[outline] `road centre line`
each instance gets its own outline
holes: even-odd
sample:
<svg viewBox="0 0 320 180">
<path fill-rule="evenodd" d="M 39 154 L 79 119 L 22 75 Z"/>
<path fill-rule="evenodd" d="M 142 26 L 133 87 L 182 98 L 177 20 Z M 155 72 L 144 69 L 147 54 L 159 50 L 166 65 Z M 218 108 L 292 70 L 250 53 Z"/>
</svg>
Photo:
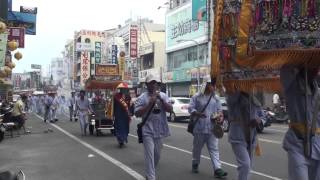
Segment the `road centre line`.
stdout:
<svg viewBox="0 0 320 180">
<path fill-rule="evenodd" d="M 51 124 L 51 125 L 72 139 L 76 141 L 89 149 L 93 151 L 104 158 L 110 162 L 123 170 L 133 177 L 137 180 L 145 180 L 145 178 L 140 174 L 124 164 L 117 160 L 113 158 L 109 155 L 96 148 L 89 144 L 81 140 L 63 129 L 57 125 L 53 124 Z M 44 119 L 40 116 L 39 115 L 35 114 L 37 117 L 43 120 Z"/>
<path fill-rule="evenodd" d="M 261 176 L 274 180 L 283 180 L 280 178 L 269 175 L 267 175 L 267 174 L 255 171 L 252 170 L 251 173 L 256 175 Z M 187 150 L 183 149 L 173 146 L 165 144 L 162 145 L 168 148 L 176 150 L 192 155 L 192 152 Z M 225 162 L 220 160 L 222 164 L 236 168 L 237 168 L 237 165 Z M 200 156 L 203 158 L 209 160 L 211 160 L 210 157 L 202 155 Z M 139 138 L 137 136 L 130 134 L 128 135 L 135 138 Z"/>
</svg>

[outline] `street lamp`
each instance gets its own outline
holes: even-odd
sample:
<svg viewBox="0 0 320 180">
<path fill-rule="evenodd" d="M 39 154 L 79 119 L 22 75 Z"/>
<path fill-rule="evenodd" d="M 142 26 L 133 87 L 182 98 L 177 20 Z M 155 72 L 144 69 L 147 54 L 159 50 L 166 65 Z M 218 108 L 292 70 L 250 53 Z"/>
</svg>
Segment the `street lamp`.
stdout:
<svg viewBox="0 0 320 180">
<path fill-rule="evenodd" d="M 197 59 L 198 63 L 197 70 L 197 91 L 200 92 L 200 63 L 199 59 L 200 61 L 199 49 L 200 51 L 199 46 L 200 44 L 196 41 L 192 39 L 180 39 L 176 41 L 178 43 L 182 42 L 186 42 L 190 41 L 196 44 L 197 48 Z"/>
</svg>

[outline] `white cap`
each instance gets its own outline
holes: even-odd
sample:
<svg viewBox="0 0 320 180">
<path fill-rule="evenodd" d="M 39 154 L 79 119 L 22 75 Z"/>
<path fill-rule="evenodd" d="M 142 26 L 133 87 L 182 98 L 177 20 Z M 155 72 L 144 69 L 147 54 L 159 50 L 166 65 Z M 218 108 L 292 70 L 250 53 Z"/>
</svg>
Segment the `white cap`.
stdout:
<svg viewBox="0 0 320 180">
<path fill-rule="evenodd" d="M 146 77 L 145 82 L 148 83 L 152 82 L 153 81 L 157 81 L 155 82 L 160 83 L 160 78 L 151 74 L 148 74 Z"/>
</svg>

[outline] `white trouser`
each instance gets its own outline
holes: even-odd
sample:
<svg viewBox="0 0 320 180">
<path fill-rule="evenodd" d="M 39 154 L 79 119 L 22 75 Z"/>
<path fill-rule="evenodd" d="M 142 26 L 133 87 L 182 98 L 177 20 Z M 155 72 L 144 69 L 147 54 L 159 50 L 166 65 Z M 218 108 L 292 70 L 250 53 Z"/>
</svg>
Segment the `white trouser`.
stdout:
<svg viewBox="0 0 320 180">
<path fill-rule="evenodd" d="M 243 143 L 231 143 L 233 152 L 234 152 L 238 166 L 237 168 L 238 172 L 238 180 L 248 180 L 249 178 L 249 174 L 251 169 L 252 163 L 252 151 L 250 156 L 245 142 Z M 252 148 L 251 148 L 252 150 L 254 149 Z"/>
<path fill-rule="evenodd" d="M 82 135 L 86 135 L 86 131 L 88 123 L 88 116 L 87 112 L 84 112 L 80 111 L 78 112 L 79 118 L 81 131 Z"/>
<path fill-rule="evenodd" d="M 145 166 L 146 172 L 146 176 L 148 180 L 154 180 L 156 179 L 155 172 L 155 168 L 157 165 L 160 159 L 160 155 L 162 147 L 162 142 L 161 138 L 155 138 L 148 136 L 144 136 L 143 139 L 144 150 Z"/>
<path fill-rule="evenodd" d="M 219 157 L 218 143 L 218 139 L 212 134 L 194 134 L 193 145 L 192 158 L 192 164 L 200 164 L 201 152 L 204 145 L 205 143 L 207 146 L 207 148 L 210 155 L 211 160 L 213 167 L 214 170 L 222 168 L 221 167 L 221 163 Z"/>
<path fill-rule="evenodd" d="M 288 162 L 289 180 L 304 180 L 302 179 L 309 180 L 320 180 L 320 160 L 306 159 L 304 155 L 298 152 L 294 151 L 289 151 L 287 152 L 288 158 Z"/>
</svg>

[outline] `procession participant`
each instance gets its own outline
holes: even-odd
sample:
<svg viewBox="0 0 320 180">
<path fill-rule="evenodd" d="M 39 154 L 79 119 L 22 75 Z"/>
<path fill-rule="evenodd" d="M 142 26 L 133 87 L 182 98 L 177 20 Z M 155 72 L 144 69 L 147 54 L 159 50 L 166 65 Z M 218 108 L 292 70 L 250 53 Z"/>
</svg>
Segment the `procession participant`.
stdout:
<svg viewBox="0 0 320 180">
<path fill-rule="evenodd" d="M 54 93 L 53 92 L 49 92 L 45 98 L 44 99 L 45 112 L 44 117 L 44 121 L 45 123 L 48 119 L 51 122 L 53 122 L 52 117 L 52 113 L 51 108 L 53 101 L 54 97 Z"/>
<path fill-rule="evenodd" d="M 146 78 L 147 92 L 142 93 L 137 99 L 135 103 L 135 116 L 145 118 L 146 122 L 142 128 L 142 136 L 144 148 L 144 153 L 146 173 L 146 178 L 149 180 L 156 180 L 155 169 L 160 159 L 160 154 L 162 147 L 162 139 L 170 135 L 169 129 L 167 121 L 166 112 L 172 112 L 172 106 L 169 102 L 168 96 L 164 93 L 157 91 L 159 88 L 158 83 L 160 83 L 160 79 L 150 74 Z M 148 113 L 149 117 L 146 117 Z"/>
<path fill-rule="evenodd" d="M 287 103 L 288 112 L 290 120 L 289 128 L 283 140 L 283 148 L 287 151 L 288 161 L 289 180 L 300 180 L 304 179 L 315 180 L 320 180 L 320 132 L 319 105 L 320 101 L 319 94 L 319 88 L 316 80 L 319 69 L 317 68 L 309 69 L 287 66 L 280 69 L 280 79 L 283 87 L 285 99 Z"/>
<path fill-rule="evenodd" d="M 230 122 L 229 134 L 228 139 L 236 158 L 238 165 L 238 180 L 248 180 L 250 171 L 252 164 L 252 160 L 253 152 L 257 144 L 257 140 L 256 138 L 257 134 L 256 127 L 262 122 L 259 116 L 259 112 L 261 109 L 261 104 L 256 97 L 250 94 L 243 92 L 237 91 L 237 92 L 229 94 L 227 98 L 228 110 L 228 119 Z"/>
<path fill-rule="evenodd" d="M 76 111 L 78 115 L 80 123 L 81 133 L 82 135 L 86 136 L 86 131 L 88 124 L 88 113 L 92 113 L 93 111 L 91 110 L 90 103 L 88 99 L 85 95 L 86 92 L 83 90 L 81 90 L 80 92 L 80 96 L 77 100 L 76 98 Z"/>
<path fill-rule="evenodd" d="M 60 107 L 59 98 L 57 95 L 58 94 L 53 94 L 53 100 L 51 108 L 52 114 L 52 121 L 57 122 L 58 120 L 57 115 L 59 107 Z"/>
<path fill-rule="evenodd" d="M 125 145 L 124 144 L 128 142 L 129 126 L 131 119 L 129 109 L 129 105 L 127 104 L 125 96 L 126 94 L 127 89 L 123 87 L 120 86 L 121 84 L 117 87 L 118 92 L 114 95 L 114 112 L 115 122 L 114 120 L 115 135 L 119 144 L 120 149 L 121 148 Z"/>
<path fill-rule="evenodd" d="M 223 120 L 223 116 L 220 101 L 215 95 L 215 79 L 207 78 L 206 82 L 203 85 L 202 90 L 204 92 L 199 92 L 192 97 L 190 103 L 189 108 L 189 112 L 192 116 L 196 116 L 198 119 L 193 130 L 193 136 L 194 136 L 193 140 L 192 161 L 192 173 L 199 173 L 198 169 L 200 162 L 201 152 L 204 144 L 206 144 L 209 152 L 214 171 L 214 176 L 218 178 L 222 178 L 228 175 L 221 167 L 221 162 L 219 157 L 218 140 L 212 132 L 213 127 L 214 125 L 211 120 L 211 115 L 217 114 L 217 121 L 222 122 Z"/>
<path fill-rule="evenodd" d="M 75 91 L 72 91 L 71 94 L 71 98 L 70 96 L 67 103 L 69 108 L 69 116 L 71 122 L 74 117 L 75 122 L 76 120 L 77 122 L 75 108 L 75 104 L 76 100 Z"/>
</svg>

